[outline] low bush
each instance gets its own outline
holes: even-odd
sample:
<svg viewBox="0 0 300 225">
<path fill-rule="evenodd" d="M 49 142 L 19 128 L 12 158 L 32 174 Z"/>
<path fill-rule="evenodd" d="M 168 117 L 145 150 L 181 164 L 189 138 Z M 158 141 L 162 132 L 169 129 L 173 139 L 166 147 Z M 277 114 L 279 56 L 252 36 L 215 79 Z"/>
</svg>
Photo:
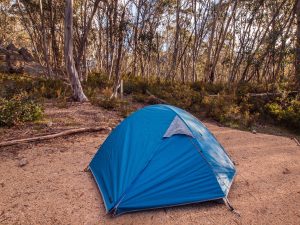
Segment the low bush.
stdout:
<svg viewBox="0 0 300 225">
<path fill-rule="evenodd" d="M 22 93 L 16 95 L 9 99 L 0 98 L 0 126 L 10 126 L 8 127 L 15 125 L 25 122 L 30 121 L 34 121 L 42 118 L 43 112 L 42 107 L 32 99 L 30 97 L 26 92 L 22 92 Z"/>
<path fill-rule="evenodd" d="M 133 109 L 130 103 L 124 99 L 129 99 L 127 95 L 131 95 L 133 100 L 145 104 L 158 104 L 164 102 L 190 111 L 197 115 L 204 114 L 218 121 L 223 124 L 233 127 L 251 127 L 257 121 L 266 121 L 286 126 L 298 131 L 300 130 L 300 96 L 296 96 L 298 92 L 286 92 L 294 88 L 288 83 L 284 81 L 276 85 L 272 84 L 268 85 L 244 83 L 229 88 L 228 85 L 219 83 L 215 84 L 206 83 L 201 81 L 197 82 L 184 84 L 173 82 L 173 83 L 157 78 L 145 79 L 141 77 L 134 77 L 128 76 L 124 77 L 124 90 L 125 98 L 122 100 L 115 98 L 111 98 L 112 92 L 113 80 L 109 80 L 107 76 L 100 73 L 93 73 L 88 76 L 87 81 L 83 82 L 84 91 L 91 103 L 109 110 L 115 110 L 120 112 L 121 116 L 126 117 L 131 113 Z M 38 102 L 45 98 L 53 98 L 57 99 L 57 107 L 67 107 L 67 96 L 71 95 L 70 85 L 61 80 L 40 78 L 36 78 L 25 75 L 3 74 L 0 73 L 0 97 L 1 101 L 0 106 L 0 126 L 10 126 L 27 121 L 33 121 L 42 117 L 42 108 Z M 266 92 L 280 93 L 280 98 L 270 95 L 254 97 L 247 93 L 264 93 Z"/>
<path fill-rule="evenodd" d="M 0 84 L 1 88 L 0 93 L 0 97 L 8 99 L 12 98 L 15 95 L 25 92 L 31 95 L 36 97 L 34 98 L 49 98 L 47 99 L 64 97 L 71 94 L 70 86 L 65 83 L 61 80 L 55 79 L 47 79 L 39 77 L 31 77 L 27 75 L 11 74 L 0 74 Z"/>
<path fill-rule="evenodd" d="M 52 79 L 38 78 L 39 79 L 35 79 L 32 84 L 33 86 L 33 91 L 30 93 L 32 94 L 40 97 L 43 98 L 51 99 L 56 98 L 63 98 L 67 96 L 71 95 L 71 91 L 70 86 L 65 83 L 61 80 L 56 79 Z"/>
<path fill-rule="evenodd" d="M 111 110 L 115 109 L 119 107 L 119 102 L 117 98 L 109 98 L 103 97 L 105 98 L 100 98 L 100 100 L 95 104 L 106 109 Z"/>
<path fill-rule="evenodd" d="M 275 123 L 283 125 L 299 131 L 300 129 L 300 101 L 296 99 L 289 99 L 291 100 L 272 102 L 265 105 L 265 109 L 267 114 Z"/>
<path fill-rule="evenodd" d="M 203 108 L 206 112 L 207 116 L 212 118 L 223 124 L 233 127 L 244 127 L 244 128 L 252 126 L 255 120 L 259 115 L 255 113 L 251 114 L 250 112 L 251 110 L 251 106 L 246 100 L 242 100 L 238 105 L 238 100 L 236 96 L 232 95 L 219 95 L 211 97 L 209 96 L 204 97 L 203 104 Z"/>
<path fill-rule="evenodd" d="M 84 82 L 83 83 L 84 88 L 97 89 L 104 89 L 108 87 L 111 87 L 113 83 L 113 81 L 108 79 L 107 76 L 100 73 L 90 73 L 86 81 Z"/>
<path fill-rule="evenodd" d="M 160 88 L 162 89 L 157 89 L 152 92 L 154 95 L 164 100 L 170 104 L 183 108 L 188 109 L 192 109 L 194 105 L 200 105 L 202 101 L 202 97 L 201 93 L 195 91 L 188 85 L 178 84 L 175 84 L 171 85 L 165 85 Z"/>
<path fill-rule="evenodd" d="M 135 77 L 133 78 L 129 78 L 125 79 L 124 84 L 124 93 L 127 94 L 131 94 L 136 93 L 145 94 L 149 89 L 151 85 L 151 81 L 146 81 L 146 80 L 139 77 Z"/>
<path fill-rule="evenodd" d="M 102 92 L 102 94 L 92 98 L 90 100 L 93 105 L 99 106 L 108 110 L 114 110 L 119 112 L 120 116 L 124 117 L 125 118 L 126 117 L 133 112 L 133 109 L 130 103 L 126 100 L 120 99 L 113 97 L 111 97 L 112 92 L 111 89 L 107 88 Z"/>
<path fill-rule="evenodd" d="M 137 102 L 144 103 L 152 104 L 150 103 L 149 102 L 149 95 L 148 95 L 137 93 L 133 94 L 132 95 L 132 99 Z"/>
</svg>

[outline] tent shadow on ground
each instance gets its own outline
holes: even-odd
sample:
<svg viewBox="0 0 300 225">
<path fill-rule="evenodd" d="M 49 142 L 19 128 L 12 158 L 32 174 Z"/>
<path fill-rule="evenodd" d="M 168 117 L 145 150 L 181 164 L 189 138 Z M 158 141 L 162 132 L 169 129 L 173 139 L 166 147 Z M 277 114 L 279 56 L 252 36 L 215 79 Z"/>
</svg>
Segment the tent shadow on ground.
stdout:
<svg viewBox="0 0 300 225">
<path fill-rule="evenodd" d="M 105 214 L 106 219 L 112 219 L 117 217 L 130 216 L 128 215 L 134 216 L 145 215 L 143 216 L 150 215 L 155 215 L 158 213 L 163 212 L 167 214 L 178 211 L 209 211 L 210 209 L 222 207 L 222 208 L 227 209 L 223 202 L 217 200 L 215 200 L 211 201 L 203 202 L 187 204 L 183 205 L 173 206 L 161 208 L 148 209 L 137 211 L 132 211 L 125 214 L 120 214 L 122 215 L 115 216 L 112 214 Z"/>
</svg>

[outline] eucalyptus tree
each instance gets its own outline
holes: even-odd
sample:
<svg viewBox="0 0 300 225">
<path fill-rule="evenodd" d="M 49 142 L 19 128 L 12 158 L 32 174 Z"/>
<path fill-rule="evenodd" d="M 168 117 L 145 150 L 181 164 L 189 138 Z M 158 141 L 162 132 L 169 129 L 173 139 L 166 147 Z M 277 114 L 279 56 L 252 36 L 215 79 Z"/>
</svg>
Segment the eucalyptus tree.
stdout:
<svg viewBox="0 0 300 225">
<path fill-rule="evenodd" d="M 75 66 L 73 51 L 73 0 L 66 0 L 64 25 L 64 51 L 66 70 L 69 77 L 70 82 L 72 89 L 72 98 L 76 101 L 83 102 L 88 100 L 83 91 L 80 81 L 78 73 Z"/>
</svg>

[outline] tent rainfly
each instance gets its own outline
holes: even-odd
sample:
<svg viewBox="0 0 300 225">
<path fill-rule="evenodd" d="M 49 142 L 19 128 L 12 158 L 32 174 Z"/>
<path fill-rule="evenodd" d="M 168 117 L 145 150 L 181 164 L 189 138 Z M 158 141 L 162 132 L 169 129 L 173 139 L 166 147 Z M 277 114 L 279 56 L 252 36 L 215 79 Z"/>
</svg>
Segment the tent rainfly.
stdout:
<svg viewBox="0 0 300 225">
<path fill-rule="evenodd" d="M 128 212 L 165 207 L 222 199 L 226 202 L 228 193 L 236 172 L 235 167 L 224 149 L 209 130 L 197 119 L 187 112 L 174 106 L 160 104 L 145 107 L 132 114 L 117 126 L 108 137 L 95 155 L 88 167 L 92 173 L 102 195 L 106 211 L 117 215 Z"/>
</svg>

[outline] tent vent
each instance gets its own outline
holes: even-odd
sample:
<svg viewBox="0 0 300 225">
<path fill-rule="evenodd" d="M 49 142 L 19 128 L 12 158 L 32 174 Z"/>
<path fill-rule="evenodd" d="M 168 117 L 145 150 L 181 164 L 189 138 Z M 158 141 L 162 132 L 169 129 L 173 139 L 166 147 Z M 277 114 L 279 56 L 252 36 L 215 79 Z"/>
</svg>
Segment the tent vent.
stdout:
<svg viewBox="0 0 300 225">
<path fill-rule="evenodd" d="M 163 137 L 170 137 L 176 134 L 181 134 L 193 137 L 193 135 L 189 129 L 183 121 L 177 116 L 175 116 L 175 117 L 167 130 Z"/>
</svg>

